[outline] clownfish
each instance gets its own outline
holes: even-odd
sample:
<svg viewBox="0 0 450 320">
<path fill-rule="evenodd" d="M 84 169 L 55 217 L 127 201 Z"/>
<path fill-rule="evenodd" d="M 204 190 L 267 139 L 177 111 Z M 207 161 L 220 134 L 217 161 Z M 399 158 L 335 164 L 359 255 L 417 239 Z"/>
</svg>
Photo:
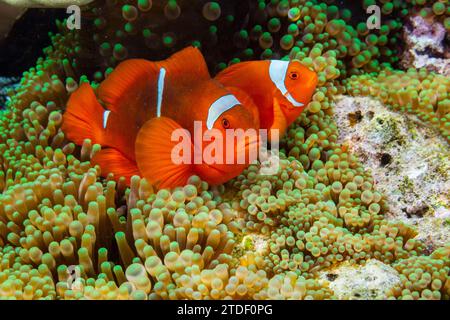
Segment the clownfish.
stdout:
<svg viewBox="0 0 450 320">
<path fill-rule="evenodd" d="M 306 67 L 296 60 L 289 61 L 275 60 L 266 60 L 262 61 L 253 61 L 237 63 L 225 69 L 214 78 L 225 86 L 231 86 L 236 87 L 246 92 L 252 99 L 258 108 L 260 116 L 260 123 L 261 129 L 268 129 L 266 130 L 278 129 L 280 136 L 284 135 L 289 125 L 292 124 L 301 113 L 309 102 L 316 88 L 318 81 L 317 74 Z"/>
<path fill-rule="evenodd" d="M 96 91 L 87 83 L 82 84 L 70 97 L 63 118 L 62 129 L 68 139 L 80 146 L 86 138 L 102 146 L 102 150 L 93 157 L 92 162 L 99 165 L 103 176 L 113 173 L 115 177 L 125 176 L 128 183 L 133 175 L 140 175 L 159 188 L 171 188 L 185 185 L 190 176 L 197 175 L 203 180 L 213 185 L 221 184 L 240 174 L 249 163 L 229 163 L 225 161 L 195 161 L 194 156 L 209 147 L 215 141 L 216 147 L 213 151 L 209 150 L 216 158 L 224 158 L 227 140 L 214 139 L 199 142 L 192 138 L 197 134 L 194 130 L 200 125 L 202 131 L 206 133 L 215 131 L 225 135 L 227 129 L 259 129 L 259 117 L 258 110 L 251 98 L 238 88 L 224 86 L 210 77 L 205 61 L 199 50 L 193 47 L 188 47 L 163 61 L 153 62 L 141 59 L 132 59 L 122 62 L 99 86 Z M 248 139 L 243 141 L 232 140 L 235 145 L 233 152 L 243 151 L 247 154 L 250 147 L 258 141 Z M 190 144 L 178 154 L 174 152 L 180 139 Z M 182 156 L 186 161 L 174 160 L 174 154 Z M 175 132 L 178 138 L 174 139 Z"/>
</svg>

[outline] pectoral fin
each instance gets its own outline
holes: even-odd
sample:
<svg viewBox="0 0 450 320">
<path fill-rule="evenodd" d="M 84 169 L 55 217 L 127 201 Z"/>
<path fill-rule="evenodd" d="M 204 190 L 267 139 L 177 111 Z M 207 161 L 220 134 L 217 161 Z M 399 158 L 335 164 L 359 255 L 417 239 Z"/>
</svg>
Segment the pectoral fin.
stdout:
<svg viewBox="0 0 450 320">
<path fill-rule="evenodd" d="M 92 164 L 97 164 L 101 167 L 102 176 L 106 177 L 109 173 L 113 173 L 116 180 L 117 180 L 122 176 L 126 178 L 127 184 L 129 184 L 132 176 L 136 175 L 140 175 L 139 169 L 137 167 L 135 163 L 126 157 L 119 151 L 113 148 L 107 148 L 97 153 L 92 160 Z"/>
<path fill-rule="evenodd" d="M 137 164 L 143 176 L 152 184 L 160 188 L 172 188 L 185 185 L 189 177 L 194 175 L 192 164 L 192 159 L 193 147 L 189 131 L 181 127 L 178 123 L 171 119 L 166 117 L 154 118 L 146 122 L 139 132 L 135 144 L 135 151 Z"/>
</svg>

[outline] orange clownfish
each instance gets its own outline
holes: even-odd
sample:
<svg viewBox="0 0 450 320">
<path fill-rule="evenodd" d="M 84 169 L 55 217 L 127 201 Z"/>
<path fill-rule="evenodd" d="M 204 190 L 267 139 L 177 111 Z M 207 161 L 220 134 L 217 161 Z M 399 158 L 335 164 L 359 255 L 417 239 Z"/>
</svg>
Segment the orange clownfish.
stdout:
<svg viewBox="0 0 450 320">
<path fill-rule="evenodd" d="M 294 122 L 304 109 L 309 102 L 316 88 L 318 81 L 317 74 L 306 67 L 296 60 L 291 61 L 273 60 L 267 60 L 263 61 L 254 61 L 238 63 L 226 68 L 214 78 L 225 86 L 231 86 L 239 88 L 248 94 L 253 100 L 259 110 L 261 129 L 279 129 L 280 138 L 286 131 L 288 126 Z"/>
<path fill-rule="evenodd" d="M 129 181 L 132 175 L 139 175 L 160 188 L 171 188 L 185 185 L 190 176 L 196 175 L 212 185 L 221 184 L 240 174 L 248 164 L 222 161 L 206 161 L 201 157 L 195 161 L 194 157 L 208 148 L 215 160 L 225 158 L 225 150 L 230 140 L 212 138 L 206 141 L 194 141 L 195 129 L 199 128 L 206 134 L 214 131 L 224 135 L 227 129 L 259 129 L 259 117 L 258 110 L 251 99 L 239 88 L 227 88 L 210 77 L 204 58 L 198 49 L 189 47 L 163 61 L 153 62 L 141 59 L 132 59 L 122 62 L 99 86 L 95 92 L 89 84 L 83 84 L 70 97 L 63 118 L 62 129 L 69 140 L 81 145 L 85 139 L 90 139 L 94 143 L 102 145 L 102 150 L 93 157 L 92 163 L 100 165 L 103 177 L 111 173 L 116 177 L 124 176 Z M 236 139 L 230 142 L 237 144 L 230 150 L 247 153 L 255 141 L 240 141 Z M 184 142 L 188 141 L 188 148 L 179 148 L 180 139 Z M 235 159 L 237 154 L 226 155 Z M 215 148 L 211 147 L 212 142 L 216 143 Z"/>
</svg>

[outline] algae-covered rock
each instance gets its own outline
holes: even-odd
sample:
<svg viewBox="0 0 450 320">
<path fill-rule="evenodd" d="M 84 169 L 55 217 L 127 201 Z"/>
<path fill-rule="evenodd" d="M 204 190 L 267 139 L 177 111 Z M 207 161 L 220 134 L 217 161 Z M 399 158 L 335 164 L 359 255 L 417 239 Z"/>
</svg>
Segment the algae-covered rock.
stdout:
<svg viewBox="0 0 450 320">
<path fill-rule="evenodd" d="M 448 144 L 442 136 L 414 116 L 393 112 L 376 100 L 371 98 L 341 96 L 336 99 L 335 110 L 335 116 L 339 129 L 339 140 L 349 145 L 351 151 L 357 154 L 367 169 L 371 170 L 378 190 L 386 196 L 389 207 L 387 218 L 392 219 L 399 219 L 417 226 L 419 234 L 417 238 L 423 240 L 432 247 L 443 244 L 448 240 L 450 233 L 450 226 L 448 222 L 450 214 L 450 183 L 449 179 L 450 165 L 450 150 Z"/>
<path fill-rule="evenodd" d="M 399 273 L 391 267 L 375 259 L 371 259 L 364 265 L 352 265 L 346 262 L 340 265 L 335 268 L 322 273 L 320 277 L 329 281 L 329 288 L 333 291 L 335 296 L 339 299 L 360 300 L 376 300 L 388 298 L 389 289 L 393 288 L 401 283 Z"/>
</svg>

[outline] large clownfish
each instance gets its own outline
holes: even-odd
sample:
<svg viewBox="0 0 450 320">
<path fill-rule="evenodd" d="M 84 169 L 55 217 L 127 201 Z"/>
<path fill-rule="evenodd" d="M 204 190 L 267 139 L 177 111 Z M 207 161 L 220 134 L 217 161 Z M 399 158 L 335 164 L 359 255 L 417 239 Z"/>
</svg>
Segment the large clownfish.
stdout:
<svg viewBox="0 0 450 320">
<path fill-rule="evenodd" d="M 232 86 L 240 89 L 247 93 L 252 99 L 258 108 L 260 116 L 260 121 L 261 129 L 268 129 L 266 130 L 278 129 L 280 137 L 284 135 L 289 125 L 292 124 L 301 113 L 309 102 L 316 88 L 318 81 L 317 74 L 306 67 L 296 60 L 289 61 L 275 60 L 267 60 L 263 61 L 253 61 L 237 63 L 227 68 L 218 74 L 215 78 L 217 80 L 225 86 Z"/>
<path fill-rule="evenodd" d="M 225 136 L 226 129 L 259 129 L 259 116 L 258 111 L 252 100 L 239 88 L 227 88 L 211 78 L 203 57 L 198 49 L 189 47 L 173 55 L 167 60 L 156 62 L 139 59 L 132 59 L 122 62 L 99 86 L 95 92 L 89 84 L 83 84 L 71 95 L 64 115 L 62 129 L 68 138 L 80 146 L 86 138 L 94 143 L 102 145 L 102 150 L 93 157 L 93 163 L 100 165 L 103 177 L 111 173 L 116 177 L 124 176 L 128 182 L 133 174 L 142 176 L 160 188 L 169 188 L 185 185 L 190 176 L 197 175 L 205 181 L 213 185 L 221 184 L 240 174 L 249 163 L 238 163 L 197 161 L 193 159 L 195 153 L 201 152 L 211 144 L 213 140 L 200 143 L 193 141 L 195 127 L 194 122 L 200 123 L 203 133 L 214 129 Z M 189 161 L 182 162 L 174 161 L 173 151 L 179 141 L 173 141 L 173 132 L 179 132 L 178 136 L 190 140 Z M 213 151 L 218 158 L 224 158 L 227 140 L 223 139 L 223 147 Z M 254 141 L 249 141 L 241 144 L 236 140 L 232 140 L 247 152 Z M 233 150 L 241 152 L 236 145 Z"/>
</svg>

